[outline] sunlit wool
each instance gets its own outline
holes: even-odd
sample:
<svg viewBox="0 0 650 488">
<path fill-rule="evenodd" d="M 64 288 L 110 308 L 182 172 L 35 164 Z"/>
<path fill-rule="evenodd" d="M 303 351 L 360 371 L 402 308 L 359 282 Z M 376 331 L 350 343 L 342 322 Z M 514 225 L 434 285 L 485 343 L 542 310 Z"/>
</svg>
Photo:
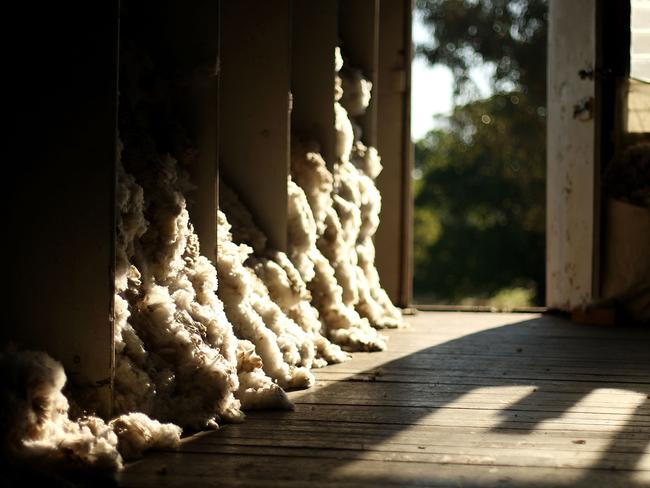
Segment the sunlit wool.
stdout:
<svg viewBox="0 0 650 488">
<path fill-rule="evenodd" d="M 61 364 L 42 352 L 24 351 L 0 353 L 0 363 L 3 373 L 1 396 L 2 414 L 1 419 L 3 454 L 11 457 L 54 468 L 69 463 L 80 466 L 89 466 L 110 472 L 122 468 L 122 459 L 117 449 L 118 438 L 111 428 L 97 417 L 84 417 L 76 421 L 69 419 L 69 403 L 62 390 L 67 378 Z"/>
<path fill-rule="evenodd" d="M 110 421 L 109 426 L 117 436 L 119 440 L 119 450 L 124 459 L 128 461 L 140 458 L 144 451 L 153 448 L 173 448 L 179 445 L 182 430 L 179 426 L 169 423 L 163 424 L 155 420 L 140 412 L 131 413 L 122 415 Z"/>
<path fill-rule="evenodd" d="M 255 347 L 250 341 L 244 340 L 239 340 L 237 351 L 237 366 L 239 382 L 239 388 L 236 395 L 245 409 L 250 410 L 270 408 L 293 409 L 293 405 L 286 396 L 285 392 L 264 373 L 262 359 L 255 351 Z"/>
<path fill-rule="evenodd" d="M 256 225 L 251 214 L 231 189 L 222 180 L 220 186 L 220 202 L 221 208 L 232 222 L 231 232 L 233 241 L 238 244 L 250 244 L 255 252 L 243 263 L 257 275 L 253 280 L 258 296 L 270 298 L 261 302 L 256 309 L 266 323 L 278 336 L 278 342 L 285 355 L 285 362 L 310 368 L 323 366 L 328 363 L 339 362 L 347 359 L 347 355 L 337 346 L 328 341 L 322 334 L 322 327 L 317 310 L 310 305 L 311 295 L 299 272 L 285 253 L 269 249 L 266 245 L 266 238 Z M 293 357 L 297 352 L 299 356 Z"/>
<path fill-rule="evenodd" d="M 353 308 L 346 306 L 343 300 L 343 291 L 336 281 L 335 270 L 316 245 L 317 239 L 317 227 L 305 193 L 302 189 L 291 180 L 288 182 L 288 255 L 296 266 L 307 285 L 312 297 L 312 304 L 317 308 L 324 326 L 325 335 L 335 343 L 348 350 L 382 350 L 386 348 L 385 340 L 369 324 L 367 320 L 361 318 Z"/>
<path fill-rule="evenodd" d="M 133 283 L 123 292 L 131 311 L 123 321 L 128 327 L 116 326 L 116 339 L 130 328 L 139 339 L 140 348 L 122 347 L 118 360 L 124 364 L 141 366 L 137 368 L 123 368 L 132 374 L 116 375 L 116 405 L 127 411 L 142 410 L 158 419 L 167 419 L 190 428 L 214 427 L 220 419 L 234 421 L 244 418 L 239 406 L 245 410 L 265 406 L 288 407 L 290 403 L 281 388 L 264 375 L 258 361 L 253 368 L 249 363 L 242 372 L 237 370 L 237 364 L 245 364 L 237 354 L 239 343 L 217 294 L 217 271 L 207 258 L 201 256 L 198 239 L 191 226 L 183 192 L 188 188 L 173 159 L 167 157 L 153 160 L 152 168 L 141 176 L 148 186 L 144 193 L 148 220 L 147 229 L 135 243 L 122 246 L 133 251 L 121 253 L 143 270 L 139 273 L 135 265 L 117 267 L 128 270 L 129 275 L 125 281 L 118 276 L 118 282 Z M 143 379 L 140 370 L 150 372 L 151 386 L 141 382 L 130 384 L 131 379 Z M 147 386 L 153 392 L 143 406 L 134 392 L 147 391 Z M 137 212 L 121 214 L 122 219 Z M 240 377 L 245 380 L 243 385 L 239 385 Z M 121 227 L 118 217 L 118 234 Z"/>
<path fill-rule="evenodd" d="M 349 69 L 341 73 L 343 81 L 338 76 L 344 62 L 337 47 L 336 53 L 335 120 L 335 161 L 330 172 L 315 143 L 299 141 L 292 145 L 291 172 L 292 178 L 305 193 L 316 229 L 316 246 L 321 256 L 305 261 L 306 252 L 293 252 L 292 256 L 299 268 L 304 268 L 308 272 L 320 270 L 319 282 L 313 284 L 306 278 L 324 322 L 330 328 L 338 322 L 332 316 L 340 313 L 354 322 L 359 314 L 376 328 L 397 327 L 403 324 L 400 310 L 393 306 L 380 284 L 378 274 L 374 266 L 374 244 L 372 240 L 378 226 L 381 198 L 373 181 L 382 169 L 376 148 L 368 148 L 360 142 L 360 128 L 350 120 L 348 109 L 356 115 L 362 115 L 369 104 L 372 84 L 363 78 L 359 70 Z M 293 195 L 290 183 L 290 211 L 301 217 L 299 195 Z M 294 240 L 308 242 L 303 233 L 296 231 Z M 304 229 L 312 229 L 309 219 L 304 217 Z M 350 93 L 345 93 L 341 86 L 347 86 Z M 326 313 L 322 307 L 334 306 Z M 329 267 L 319 260 L 324 257 Z"/>
<path fill-rule="evenodd" d="M 279 308 L 269 298 L 261 283 L 252 270 L 243 265 L 253 249 L 243 244 L 238 245 L 233 242 L 229 223 L 223 211 L 218 211 L 218 233 L 217 268 L 222 281 L 218 292 L 236 334 L 239 338 L 248 340 L 254 344 L 257 354 L 262 358 L 264 371 L 282 387 L 308 387 L 313 384 L 314 378 L 307 368 L 295 365 L 299 363 L 300 353 L 291 348 L 291 342 L 282 337 L 282 325 L 273 320 L 283 320 L 277 312 Z M 280 336 L 268 327 L 274 325 Z M 263 317 L 260 313 L 266 316 L 269 326 L 265 322 Z M 286 359 L 291 360 L 293 364 L 286 363 Z M 283 352 L 281 345 L 285 348 Z"/>
<path fill-rule="evenodd" d="M 333 194 L 334 206 L 341 222 L 346 248 L 345 256 L 356 269 L 356 294 L 355 309 L 375 327 L 398 327 L 403 325 L 402 313 L 394 306 L 381 286 L 378 274 L 374 264 L 375 254 L 374 243 L 372 239 L 377 229 L 381 207 L 381 197 L 374 180 L 382 170 L 379 156 L 375 148 L 365 146 L 359 139 L 361 135 L 359 126 L 350 121 L 349 115 L 362 116 L 370 102 L 372 84 L 363 78 L 361 71 L 353 68 L 348 68 L 340 73 L 343 79 L 343 95 L 340 103 L 335 103 L 335 125 L 337 141 L 336 152 L 337 160 L 333 167 Z M 355 132 L 353 125 L 358 128 Z"/>
<path fill-rule="evenodd" d="M 116 349 L 118 366 L 115 381 L 115 405 L 118 413 L 141 411 L 158 419 L 174 422 L 184 427 L 199 428 L 215 425 L 220 418 L 235 420 L 242 418 L 239 402 L 233 396 L 238 387 L 235 351 L 238 343 L 215 295 L 217 284 L 215 269 L 207 259 L 199 254 L 199 243 L 190 223 L 183 192 L 187 184 L 179 176 L 175 159 L 153 155 L 148 167 L 140 175 L 144 190 L 143 213 L 147 223 L 146 229 L 134 243 L 119 237 L 122 228 L 131 226 L 119 223 L 134 212 L 118 215 L 118 242 L 125 246 L 126 251 L 117 254 L 131 263 L 118 265 L 118 271 L 127 270 L 126 280 L 118 273 L 116 277 L 118 296 L 129 304 L 126 320 L 116 322 L 116 341 L 136 335 L 138 348 L 118 345 Z M 145 403 L 141 402 L 141 391 L 148 391 Z M 125 366 L 136 365 L 135 375 L 131 370 Z M 139 370 L 147 372 L 148 378 L 139 374 Z"/>
<path fill-rule="evenodd" d="M 181 428 L 172 424 L 162 424 L 138 412 L 120 416 L 107 423 L 92 414 L 71 419 L 69 403 L 62 390 L 67 379 L 62 365 L 43 352 L 21 351 L 0 354 L 0 364 L 4 373 L 1 396 L 3 411 L 2 431 L 3 452 L 13 458 L 56 471 L 89 468 L 110 473 L 122 468 L 124 459 L 128 460 L 137 458 L 146 450 L 153 448 L 173 448 L 179 445 Z"/>
</svg>

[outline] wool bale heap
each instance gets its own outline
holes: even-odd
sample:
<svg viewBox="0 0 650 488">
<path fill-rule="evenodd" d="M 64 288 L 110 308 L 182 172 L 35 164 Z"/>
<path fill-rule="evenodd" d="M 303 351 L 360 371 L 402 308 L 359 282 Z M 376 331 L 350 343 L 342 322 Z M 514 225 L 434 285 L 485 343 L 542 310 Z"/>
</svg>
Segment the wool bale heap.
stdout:
<svg viewBox="0 0 650 488">
<path fill-rule="evenodd" d="M 159 69 L 144 48 L 126 43 L 121 53 L 119 129 L 116 192 L 114 331 L 115 359 L 112 420 L 95 416 L 98 399 L 86 391 L 78 398 L 65 388 L 66 376 L 62 366 L 43 352 L 7 352 L 0 354 L 0 362 L 9 374 L 0 391 L 7 414 L 2 422 L 3 452 L 16 459 L 45 466 L 72 466 L 112 473 L 150 448 L 171 448 L 179 445 L 181 433 L 216 427 L 221 423 L 243 421 L 245 410 L 293 407 L 283 389 L 311 387 L 315 380 L 310 370 L 349 359 L 349 351 L 384 351 L 387 342 L 377 329 L 402 326 L 401 315 L 381 287 L 375 266 L 373 236 L 379 223 L 381 199 L 374 182 L 382 167 L 376 149 L 364 146 L 360 129 L 349 117 L 362 115 L 370 100 L 372 85 L 356 70 L 342 70 L 342 59 L 337 49 L 335 99 L 336 158 L 329 169 L 315 142 L 295 140 L 291 149 L 290 174 L 287 183 L 287 252 L 272 249 L 239 196 L 221 180 L 215 264 L 202 254 L 199 239 L 192 223 L 188 201 L 197 182 L 190 179 L 190 168 L 198 163 L 195 143 L 176 117 L 170 92 L 178 82 L 171 73 Z"/>
<path fill-rule="evenodd" d="M 385 339 L 375 329 L 403 326 L 401 311 L 394 306 L 381 286 L 374 262 L 375 253 L 373 240 L 379 221 L 381 198 L 374 181 L 382 170 L 379 156 L 375 148 L 362 144 L 360 127 L 352 122 L 349 115 L 362 116 L 370 102 L 372 83 L 364 78 L 358 69 L 342 71 L 343 59 L 338 48 L 335 53 L 334 109 L 336 136 L 336 159 L 330 172 L 315 142 L 294 139 L 291 152 L 291 173 L 288 183 L 288 247 L 287 254 L 268 248 L 267 240 L 242 202 L 223 180 L 220 185 L 220 219 L 229 219 L 228 230 L 219 230 L 218 263 L 236 254 L 235 249 L 239 246 L 240 273 L 247 267 L 250 281 L 257 275 L 257 294 L 252 294 L 243 289 L 239 291 L 240 300 L 257 300 L 259 296 L 269 296 L 276 306 L 268 305 L 266 324 L 276 334 L 278 347 L 284 351 L 284 359 L 289 368 L 298 366 L 311 367 L 342 360 L 340 354 L 323 353 L 325 344 L 330 351 L 333 343 L 348 351 L 369 351 L 386 349 Z M 297 349 L 313 351 L 315 343 L 322 344 L 313 361 L 311 354 L 298 359 Z M 312 344 L 287 330 L 300 330 L 312 335 Z M 225 310 L 233 322 L 238 320 L 236 306 Z M 225 276 L 231 268 L 224 263 L 219 275 Z M 222 290 L 219 294 L 227 305 L 231 301 Z"/>
<path fill-rule="evenodd" d="M 336 157 L 331 173 L 318 151 L 318 145 L 312 142 L 298 142 L 292 147 L 291 174 L 293 181 L 303 190 L 311 209 L 316 225 L 317 249 L 326 257 L 334 271 L 334 275 L 341 290 L 341 302 L 343 307 L 354 310 L 356 314 L 375 328 L 398 327 L 403 325 L 401 311 L 394 306 L 381 286 L 378 274 L 374 264 L 375 251 L 373 237 L 379 224 L 381 197 L 374 182 L 382 169 L 377 149 L 363 145 L 361 129 L 350 117 L 363 115 L 370 101 L 372 84 L 356 69 L 343 70 L 343 60 L 337 48 L 335 59 L 336 76 L 334 104 L 336 139 Z M 367 337 L 368 348 L 375 348 L 372 337 Z"/>
</svg>

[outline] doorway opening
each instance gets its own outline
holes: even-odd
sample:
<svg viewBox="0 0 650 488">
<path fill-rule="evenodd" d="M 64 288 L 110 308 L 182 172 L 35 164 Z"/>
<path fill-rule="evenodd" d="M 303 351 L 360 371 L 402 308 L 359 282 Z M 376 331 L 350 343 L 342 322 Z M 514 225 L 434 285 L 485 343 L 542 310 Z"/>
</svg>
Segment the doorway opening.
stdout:
<svg viewBox="0 0 650 488">
<path fill-rule="evenodd" d="M 499 310 L 510 310 L 544 305 L 545 285 L 546 103 L 547 0 L 474 0 L 458 1 L 418 0 L 413 18 L 414 61 L 412 67 L 412 138 L 414 146 L 413 193 L 414 202 L 413 255 L 413 303 L 420 305 L 486 307 Z"/>
</svg>

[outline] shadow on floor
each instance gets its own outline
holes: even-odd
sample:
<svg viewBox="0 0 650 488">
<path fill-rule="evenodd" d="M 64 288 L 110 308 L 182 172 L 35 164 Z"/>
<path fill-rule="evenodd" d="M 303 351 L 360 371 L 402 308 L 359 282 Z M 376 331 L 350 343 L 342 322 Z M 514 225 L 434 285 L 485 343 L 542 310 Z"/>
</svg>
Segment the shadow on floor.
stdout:
<svg viewBox="0 0 650 488">
<path fill-rule="evenodd" d="M 229 426 L 185 443 L 181 453 L 160 453 L 128 469 L 121 480 L 127 486 L 181 486 L 185 476 L 193 485 L 246 486 L 467 486 L 648 486 L 637 469 L 650 444 L 650 330 L 637 328 L 591 328 L 572 324 L 554 317 L 544 316 L 473 333 L 417 350 L 427 331 L 437 335 L 435 325 L 394 334 L 410 334 L 399 348 L 416 350 L 379 365 L 371 355 L 360 355 L 351 363 L 328 368 L 350 377 L 299 395 L 295 412 L 266 411 L 250 414 L 247 423 Z M 441 448 L 429 455 L 427 440 L 468 437 L 475 447 L 477 438 L 493 436 L 481 449 L 487 454 L 477 461 L 477 455 Z M 551 422 L 550 433 L 565 438 L 567 447 L 559 448 L 552 465 L 536 456 L 553 456 L 553 451 L 535 451 L 535 439 L 542 439 Z M 494 407 L 503 388 L 519 392 L 500 407 Z M 600 442 L 599 453 L 580 465 L 580 456 Z M 157 467 L 164 466 L 166 476 L 146 476 Z M 590 395 L 601 400 L 580 406 Z M 519 461 L 508 460 L 511 449 Z"/>
</svg>

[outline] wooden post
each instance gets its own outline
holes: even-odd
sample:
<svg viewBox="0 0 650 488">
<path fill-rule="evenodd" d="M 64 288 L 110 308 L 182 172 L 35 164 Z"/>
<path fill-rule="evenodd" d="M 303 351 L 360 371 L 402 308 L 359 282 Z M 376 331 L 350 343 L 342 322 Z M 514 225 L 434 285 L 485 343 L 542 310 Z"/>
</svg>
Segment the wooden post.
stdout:
<svg viewBox="0 0 650 488">
<path fill-rule="evenodd" d="M 576 0 L 570 2 L 551 0 L 549 9 L 547 156 L 547 252 L 546 305 L 551 308 L 568 310 L 588 304 L 597 296 L 596 269 L 597 226 L 596 161 L 595 118 L 596 96 L 594 79 L 579 77 L 579 71 L 596 67 L 596 0 Z"/>
<path fill-rule="evenodd" d="M 389 296 L 397 305 L 406 306 L 410 305 L 412 292 L 411 252 L 412 202 L 411 184 L 412 150 L 410 139 L 410 68 L 412 56 L 411 26 L 413 5 L 411 0 L 383 0 L 380 4 L 378 82 L 378 90 L 375 94 L 377 101 L 377 145 L 384 169 L 376 181 L 382 196 L 381 222 L 375 239 L 377 251 L 376 263 L 382 282 Z"/>
<path fill-rule="evenodd" d="M 339 35 L 343 54 L 353 67 L 361 69 L 365 77 L 373 83 L 373 95 L 365 114 L 359 118 L 363 130 L 362 139 L 366 145 L 377 146 L 377 112 L 378 72 L 379 24 L 379 0 L 348 0 L 340 3 L 339 8 Z"/>
<path fill-rule="evenodd" d="M 9 146 L 18 150 L 5 161 L 12 168 L 5 180 L 4 207 L 8 215 L 5 239 L 5 282 L 9 292 L 2 329 L 3 339 L 13 341 L 21 348 L 43 350 L 62 362 L 72 383 L 97 387 L 103 414 L 110 414 L 110 384 L 113 356 L 112 306 L 114 292 L 115 172 L 117 130 L 118 30 L 119 9 L 117 0 L 97 3 L 89 2 L 23 4 L 19 2 L 7 7 L 8 30 L 14 29 L 16 44 L 5 61 L 7 72 L 9 113 L 13 113 Z"/>
<path fill-rule="evenodd" d="M 290 104 L 290 0 L 269 0 L 262 2 L 251 0 L 224 0 L 222 4 L 222 31 L 220 65 L 221 98 L 220 103 L 220 174 L 238 194 L 242 201 L 250 210 L 261 230 L 267 235 L 271 247 L 286 251 L 287 215 L 287 181 L 289 168 Z"/>
<path fill-rule="evenodd" d="M 291 116 L 292 130 L 297 136 L 318 141 L 321 147 L 321 153 L 330 168 L 334 162 L 335 156 L 334 103 L 334 89 L 335 71 L 334 56 L 335 48 L 338 44 L 337 33 L 337 0 L 294 0 L 292 14 L 292 64 L 291 87 L 293 98 L 293 107 Z"/>
<path fill-rule="evenodd" d="M 199 238 L 201 254 L 215 262 L 216 246 L 218 147 L 218 93 L 219 89 L 218 72 L 220 16 L 220 3 L 210 0 L 194 0 L 190 2 L 173 0 L 167 10 L 165 34 L 168 38 L 169 58 L 182 78 L 176 87 L 175 111 L 182 125 L 195 145 L 198 158 L 188 167 L 194 188 L 188 195 L 188 208 L 192 223 Z"/>
<path fill-rule="evenodd" d="M 216 245 L 217 172 L 218 156 L 218 72 L 220 3 L 212 0 L 122 0 L 123 14 L 121 20 L 121 40 L 126 50 L 132 44 L 150 56 L 155 68 L 169 85 L 164 101 L 167 106 L 169 122 L 177 126 L 168 136 L 157 136 L 159 144 L 163 146 L 168 142 L 169 147 L 160 151 L 179 151 L 174 142 L 174 136 L 186 137 L 195 156 L 183 158 L 183 167 L 188 170 L 193 189 L 186 194 L 191 221 L 200 240 L 202 254 L 214 261 Z"/>
</svg>

